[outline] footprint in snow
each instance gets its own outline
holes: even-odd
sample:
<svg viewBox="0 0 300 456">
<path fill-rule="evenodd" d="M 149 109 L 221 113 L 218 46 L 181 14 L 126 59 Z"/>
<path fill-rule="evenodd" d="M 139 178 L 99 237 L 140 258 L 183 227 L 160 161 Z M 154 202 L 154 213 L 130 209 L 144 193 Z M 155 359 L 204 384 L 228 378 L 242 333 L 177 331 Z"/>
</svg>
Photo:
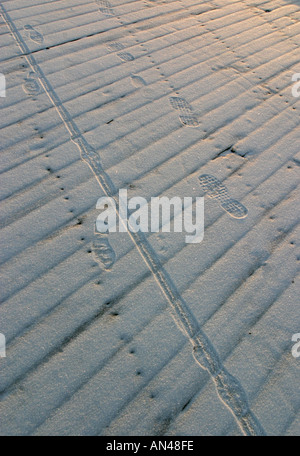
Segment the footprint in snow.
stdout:
<svg viewBox="0 0 300 456">
<path fill-rule="evenodd" d="M 94 258 L 96 262 L 106 270 L 112 269 L 111 268 L 115 262 L 116 257 L 115 253 L 108 240 L 105 236 L 97 234 L 98 237 L 93 241 L 92 249 Z"/>
<path fill-rule="evenodd" d="M 169 101 L 171 105 L 175 110 L 179 111 L 179 118 L 183 125 L 193 127 L 197 127 L 199 126 L 199 122 L 196 116 L 194 115 L 193 110 L 189 103 L 183 98 L 179 97 L 171 97 Z"/>
<path fill-rule="evenodd" d="M 43 35 L 40 33 L 30 25 L 26 25 L 25 24 L 24 29 L 28 34 L 29 38 L 33 41 L 39 44 L 42 44 L 44 40 Z"/>
<path fill-rule="evenodd" d="M 131 54 L 127 52 L 123 51 L 118 53 L 117 52 L 118 57 L 125 62 L 131 61 L 134 60 L 134 56 Z"/>
<path fill-rule="evenodd" d="M 110 17 L 115 15 L 111 3 L 107 0 L 96 0 L 96 3 L 99 7 L 100 12 L 104 14 L 105 15 Z"/>
<path fill-rule="evenodd" d="M 217 200 L 223 209 L 232 217 L 240 219 L 245 218 L 248 214 L 248 210 L 244 205 L 237 201 L 231 198 L 228 191 L 226 187 L 223 183 L 213 176 L 206 174 L 199 176 L 199 181 L 202 188 L 206 195 Z"/>
<path fill-rule="evenodd" d="M 38 95 L 40 92 L 40 86 L 38 81 L 37 76 L 34 72 L 30 72 L 27 77 L 24 81 L 23 85 L 23 89 L 25 93 L 31 96 Z"/>
</svg>

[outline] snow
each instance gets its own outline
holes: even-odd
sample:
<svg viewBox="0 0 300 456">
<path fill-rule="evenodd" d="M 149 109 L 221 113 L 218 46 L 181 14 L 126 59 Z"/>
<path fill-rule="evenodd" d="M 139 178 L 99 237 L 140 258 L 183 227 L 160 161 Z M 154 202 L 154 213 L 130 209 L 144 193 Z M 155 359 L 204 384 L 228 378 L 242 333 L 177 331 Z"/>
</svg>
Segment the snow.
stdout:
<svg viewBox="0 0 300 456">
<path fill-rule="evenodd" d="M 292 357 L 292 336 L 300 331 L 299 290 L 299 230 L 300 98 L 292 96 L 293 75 L 300 72 L 300 4 L 298 0 L 215 0 L 211 2 L 191 0 L 109 0 L 8 0 L 0 3 L 1 71 L 6 80 L 6 97 L 1 97 L 1 283 L 0 332 L 6 339 L 6 357 L 0 357 L 1 435 L 300 435 L 299 358 Z M 127 188 L 129 197 L 205 197 L 205 238 L 200 244 L 186 244 L 185 233 L 150 233 L 142 236 L 111 232 L 103 244 L 95 230 L 97 200 L 102 196 L 113 196 L 118 189 Z M 212 176 L 213 189 L 207 190 L 199 176 Z M 242 208 L 243 218 L 236 218 L 237 210 Z"/>
</svg>

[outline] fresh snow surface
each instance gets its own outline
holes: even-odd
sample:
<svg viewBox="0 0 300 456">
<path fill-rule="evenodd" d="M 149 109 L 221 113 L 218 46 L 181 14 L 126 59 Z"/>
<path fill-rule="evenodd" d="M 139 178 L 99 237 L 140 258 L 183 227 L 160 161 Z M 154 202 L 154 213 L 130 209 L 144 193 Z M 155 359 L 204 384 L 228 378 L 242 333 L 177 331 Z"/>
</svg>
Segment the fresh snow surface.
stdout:
<svg viewBox="0 0 300 456">
<path fill-rule="evenodd" d="M 1 435 L 155 435 L 186 436 L 211 435 L 300 435 L 300 359 L 292 355 L 292 336 L 300 332 L 299 289 L 299 232 L 300 98 L 293 95 L 293 76 L 300 73 L 300 0 L 207 0 L 3 0 L 0 5 L 1 62 L 0 71 L 6 78 L 6 97 L 1 97 L 1 278 L 0 333 L 6 337 L 6 357 L 0 357 Z M 183 233 L 111 234 L 105 237 L 95 233 L 96 203 L 101 196 L 114 194 L 119 188 L 128 189 L 128 196 L 205 197 L 205 234 L 202 243 L 186 244 Z"/>
</svg>

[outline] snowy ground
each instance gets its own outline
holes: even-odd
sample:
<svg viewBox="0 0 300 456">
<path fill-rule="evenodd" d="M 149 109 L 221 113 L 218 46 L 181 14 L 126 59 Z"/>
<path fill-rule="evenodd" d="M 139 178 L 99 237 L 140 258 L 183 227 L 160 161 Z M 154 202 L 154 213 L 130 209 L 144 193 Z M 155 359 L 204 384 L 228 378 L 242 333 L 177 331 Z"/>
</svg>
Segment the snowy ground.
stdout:
<svg viewBox="0 0 300 456">
<path fill-rule="evenodd" d="M 300 435 L 299 358 L 292 357 L 292 335 L 300 332 L 299 291 L 298 275 L 300 254 L 296 241 L 299 237 L 300 98 L 292 96 L 293 75 L 300 72 L 300 0 L 213 0 L 143 0 L 10 0 L 0 2 L 1 72 L 6 76 L 6 98 L 1 98 L 1 281 L 0 332 L 6 336 L 6 358 L 0 358 L 1 435 Z M 182 234 L 162 233 L 138 237 L 112 232 L 104 245 L 94 230 L 98 197 L 126 187 L 130 196 L 204 196 L 199 175 L 212 175 L 226 186 L 229 196 L 247 208 L 248 216 L 236 219 L 222 209 L 222 194 L 214 198 L 205 197 L 205 237 L 201 244 L 186 244 Z"/>
</svg>

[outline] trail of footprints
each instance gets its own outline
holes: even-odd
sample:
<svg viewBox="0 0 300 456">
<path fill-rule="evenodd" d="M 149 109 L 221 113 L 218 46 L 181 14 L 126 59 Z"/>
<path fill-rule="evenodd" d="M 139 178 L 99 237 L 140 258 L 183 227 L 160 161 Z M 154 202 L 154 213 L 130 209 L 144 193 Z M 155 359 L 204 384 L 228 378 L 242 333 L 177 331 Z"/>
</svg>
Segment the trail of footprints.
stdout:
<svg viewBox="0 0 300 456">
<path fill-rule="evenodd" d="M 179 112 L 179 118 L 183 125 L 191 127 L 198 127 L 200 124 L 198 119 L 196 115 L 195 115 L 191 106 L 185 99 L 178 96 L 172 96 L 169 100 L 172 108 Z M 124 51 L 124 44 L 117 42 L 112 42 L 107 45 L 108 50 L 113 51 L 119 51 L 117 54 L 118 57 L 125 62 L 133 61 L 135 58 L 131 53 Z M 142 87 L 146 85 L 144 79 L 136 75 L 132 75 L 131 78 L 133 85 L 138 88 Z"/>
<path fill-rule="evenodd" d="M 24 91 L 27 95 L 34 96 L 39 94 L 41 89 L 40 86 L 37 75 L 32 71 L 30 71 L 24 81 L 23 86 L 22 86 Z M 36 43 L 41 44 L 45 41 L 43 35 L 30 25 L 26 25 L 25 24 L 24 29 L 26 31 L 27 35 L 32 41 Z"/>
<path fill-rule="evenodd" d="M 247 217 L 248 211 L 246 207 L 238 201 L 231 198 L 225 185 L 212 175 L 205 175 L 199 176 L 199 182 L 202 189 L 207 196 L 217 200 L 225 211 L 234 218 L 241 219 Z M 169 102 L 173 109 L 179 112 L 179 118 L 184 126 L 193 127 L 198 127 L 200 123 L 197 116 L 195 114 L 192 107 L 187 100 L 177 95 L 177 92 L 176 95 L 169 98 Z M 123 51 L 124 45 L 118 42 L 112 42 L 107 45 L 109 50 L 115 51 L 119 51 L 117 55 L 124 61 L 131 61 L 135 59 L 131 54 Z M 143 87 L 146 83 L 143 78 L 132 74 L 131 79 L 133 85 L 138 88 Z M 170 88 L 174 91 L 173 87 Z"/>
<path fill-rule="evenodd" d="M 131 77 L 131 81 L 134 86 L 138 88 L 140 88 L 146 86 L 146 81 L 141 77 L 137 75 L 132 74 Z"/>
<path fill-rule="evenodd" d="M 192 108 L 190 105 L 185 99 L 178 96 L 174 96 L 170 98 L 170 103 L 173 108 L 179 112 L 179 118 L 184 126 L 195 127 L 199 127 L 199 121 L 197 117 L 194 113 Z M 118 42 L 112 42 L 107 45 L 108 49 L 112 51 L 119 51 L 117 54 L 120 59 L 125 62 L 133 61 L 135 58 L 131 53 L 124 51 L 124 45 Z M 106 0 L 96 0 L 96 2 L 99 6 L 99 10 L 104 14 L 108 16 L 115 16 L 112 5 Z M 132 82 L 134 86 L 139 88 L 147 84 L 145 82 L 142 78 L 134 75 L 132 77 Z M 119 20 L 122 26 L 124 24 Z M 171 87 L 172 91 L 175 90 Z"/>
<path fill-rule="evenodd" d="M 107 49 L 111 51 L 119 51 L 117 54 L 118 57 L 125 62 L 127 62 L 135 60 L 134 56 L 131 53 L 124 51 L 125 47 L 122 43 L 118 42 L 111 42 L 107 45 Z M 133 85 L 138 88 L 145 86 L 146 84 L 145 80 L 141 77 L 137 75 L 132 74 L 131 76 L 131 80 Z"/>
</svg>

